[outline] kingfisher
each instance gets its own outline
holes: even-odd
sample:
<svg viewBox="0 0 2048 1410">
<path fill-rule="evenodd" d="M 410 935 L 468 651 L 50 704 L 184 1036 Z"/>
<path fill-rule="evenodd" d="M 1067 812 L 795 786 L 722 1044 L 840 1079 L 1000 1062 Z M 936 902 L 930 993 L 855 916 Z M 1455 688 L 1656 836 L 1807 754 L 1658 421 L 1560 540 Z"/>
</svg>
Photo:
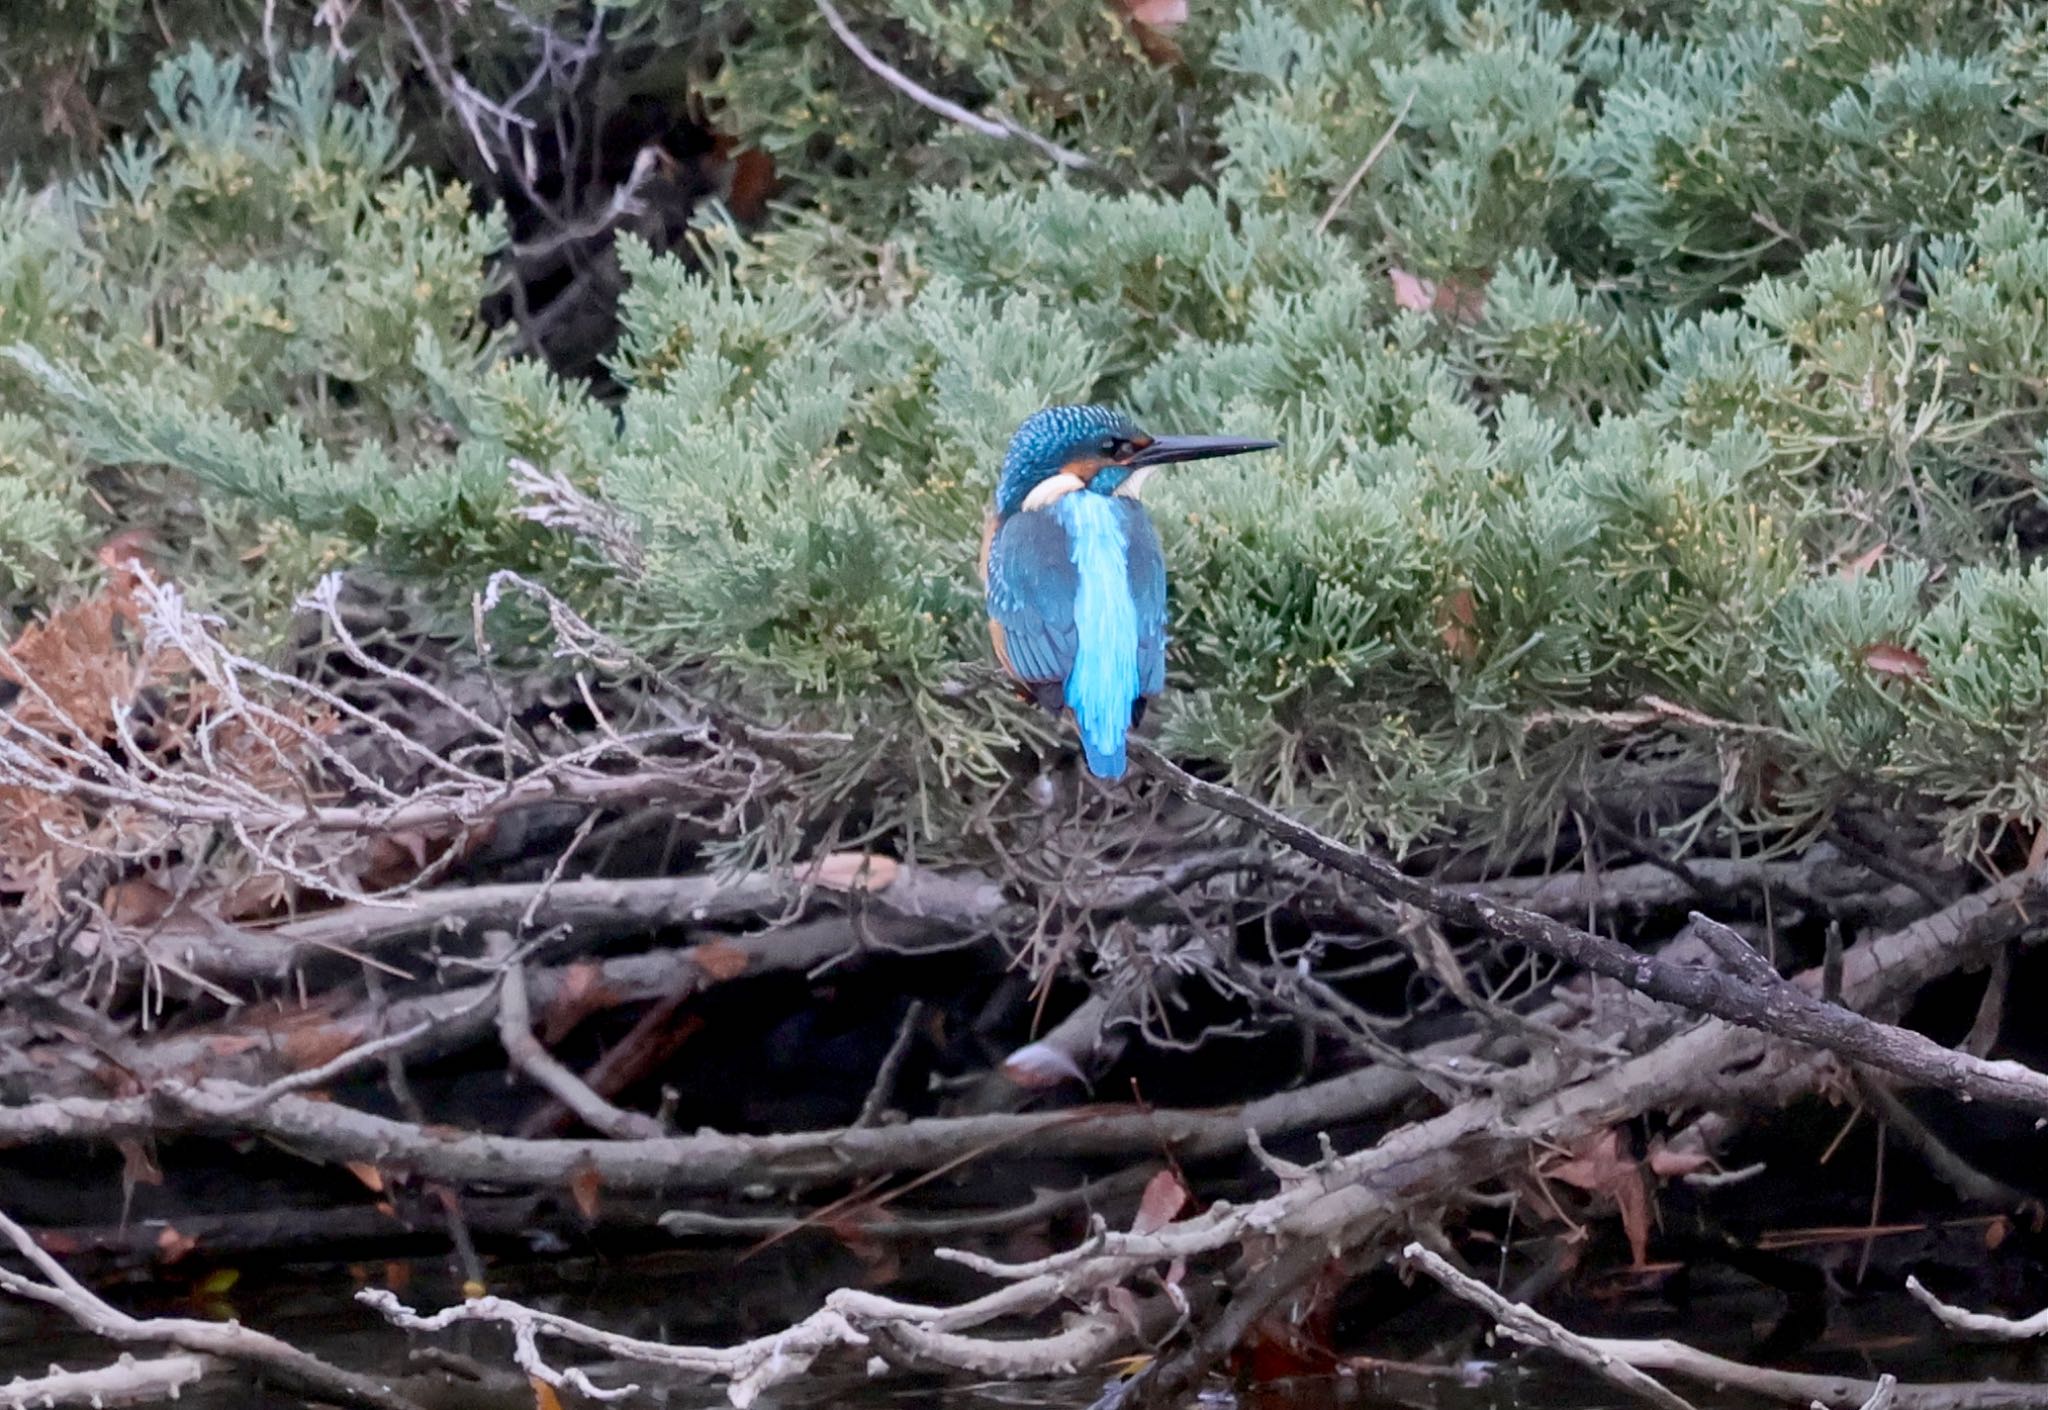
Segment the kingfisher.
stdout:
<svg viewBox="0 0 2048 1410">
<path fill-rule="evenodd" d="M 1103 406 L 1071 405 L 1043 409 L 1024 420 L 1009 443 L 984 533 L 980 565 L 995 656 L 1027 698 L 1052 711 L 1072 711 L 1090 773 L 1112 781 L 1125 775 L 1127 732 L 1142 720 L 1145 703 L 1164 689 L 1166 634 L 1166 568 L 1158 535 L 1138 497 L 1145 482 L 1159 466 L 1276 448 L 1274 440 L 1205 436 L 1151 436 L 1123 412 Z"/>
</svg>

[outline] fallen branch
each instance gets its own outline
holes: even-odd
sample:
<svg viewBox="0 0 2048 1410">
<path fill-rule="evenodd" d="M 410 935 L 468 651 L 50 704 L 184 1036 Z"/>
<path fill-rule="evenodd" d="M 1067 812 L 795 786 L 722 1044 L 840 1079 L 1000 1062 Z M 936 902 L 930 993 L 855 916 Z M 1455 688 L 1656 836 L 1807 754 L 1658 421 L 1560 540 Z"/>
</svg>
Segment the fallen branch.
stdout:
<svg viewBox="0 0 2048 1410">
<path fill-rule="evenodd" d="M 1561 919 L 1584 918 L 1591 913 L 1640 912 L 1689 908 L 1705 902 L 1761 906 L 1765 900 L 1851 921 L 1892 925 L 1925 909 L 1917 895 L 1901 885 L 1885 885 L 1863 866 L 1843 858 L 1828 844 L 1818 844 L 1796 859 L 1762 861 L 1701 857 L 1688 858 L 1685 876 L 1663 866 L 1645 862 L 1607 868 L 1565 870 L 1543 875 L 1513 875 L 1473 883 L 1467 888 L 1503 903 Z"/>
<path fill-rule="evenodd" d="M 1991 1101 L 2048 1116 L 2048 1077 L 2018 1062 L 1985 1060 L 1943 1046 L 1916 1032 L 1868 1019 L 1843 1006 L 1826 1003 L 1801 987 L 1742 963 L 1740 979 L 1711 969 L 1682 967 L 1569 924 L 1471 892 L 1458 892 L 1406 874 L 1384 857 L 1341 843 L 1232 789 L 1198 779 L 1148 746 L 1135 741 L 1131 748 L 1168 787 L 1182 798 L 1251 824 L 1285 846 L 1369 885 L 1384 895 L 1458 924 L 1570 963 L 1691 1012 L 1705 1014 L 1830 1052 L 1969 1099 Z M 2041 890 L 2043 868 L 2016 874 L 1970 899 L 1987 909 L 2010 910 L 2009 933 L 2027 924 L 2022 904 Z M 1695 916 L 1695 928 L 1713 941 L 1716 923 Z M 1727 959 L 1737 953 L 1723 944 L 1715 947 Z M 1739 937 L 1733 937 L 1743 952 L 1756 956 Z"/>
<path fill-rule="evenodd" d="M 898 1364 L 1012 1378 L 1068 1376 L 1099 1358 L 1121 1337 L 1121 1326 L 1114 1317 L 1081 1317 L 1050 1337 L 995 1340 L 962 1335 L 959 1331 L 1009 1312 L 1048 1305 L 1059 1296 L 1056 1279 L 1016 1296 L 1008 1290 L 956 1309 L 936 1309 L 845 1288 L 828 1296 L 824 1307 L 784 1330 L 727 1348 L 676 1346 L 613 1333 L 566 1317 L 495 1296 L 476 1297 L 431 1315 L 420 1315 L 386 1290 L 362 1289 L 356 1298 L 401 1328 L 428 1333 L 466 1322 L 504 1325 L 513 1334 L 516 1362 L 529 1376 L 609 1402 L 631 1393 L 638 1385 L 599 1388 L 578 1368 L 557 1369 L 540 1355 L 539 1340 L 544 1336 L 600 1351 L 611 1357 L 692 1377 L 725 1379 L 733 1406 L 745 1408 L 767 1389 L 806 1374 L 819 1357 L 836 1350 L 875 1350 Z"/>
<path fill-rule="evenodd" d="M 539 931 L 562 927 L 586 940 L 771 917 L 790 908 L 794 893 L 786 882 L 763 873 L 730 878 L 705 875 L 631 880 L 588 880 L 486 885 L 417 892 L 393 903 L 356 903 L 266 928 L 221 925 L 167 929 L 151 943 L 183 950 L 180 957 L 197 972 L 216 979 L 285 979 L 300 965 L 324 954 L 373 955 L 421 937 L 496 928 Z"/>
<path fill-rule="evenodd" d="M 1403 1259 L 1420 1268 L 1453 1295 L 1485 1312 L 1510 1338 L 1554 1352 L 1594 1373 L 1628 1394 L 1665 1410 L 1694 1410 L 1690 1403 L 1626 1360 L 1598 1349 L 1592 1342 L 1524 1304 L 1514 1302 L 1462 1272 L 1419 1242 L 1410 1242 L 1403 1251 Z"/>
<path fill-rule="evenodd" d="M 569 1109 L 589 1128 L 618 1139 L 658 1138 L 666 1134 L 660 1122 L 642 1113 L 624 1110 L 605 1100 L 552 1056 L 534 1035 L 524 970 L 510 935 L 494 931 L 489 938 L 491 957 L 501 965 L 497 1029 L 502 1046 L 515 1067 Z"/>
<path fill-rule="evenodd" d="M 10 1410 L 40 1410 L 61 1405 L 80 1404 L 99 1410 L 106 1407 L 174 1400 L 219 1364 L 206 1356 L 177 1354 L 140 1360 L 125 1352 L 112 1365 L 84 1371 L 55 1370 L 36 1378 L 19 1377 L 0 1385 L 0 1406 Z"/>
<path fill-rule="evenodd" d="M 236 1323 L 221 1323 L 185 1318 L 137 1318 L 116 1309 L 78 1282 L 16 1222 L 0 1213 L 0 1234 L 48 1280 L 44 1283 L 0 1267 L 0 1290 L 57 1308 L 91 1333 L 117 1342 L 164 1344 L 256 1368 L 277 1383 L 331 1404 L 379 1410 L 419 1410 L 418 1404 L 382 1381 L 336 1367 L 274 1337 Z"/>
<path fill-rule="evenodd" d="M 1248 1129 L 1269 1142 L 1292 1133 L 1332 1128 L 1380 1113 L 1422 1090 L 1414 1072 L 1377 1065 L 1217 1112 L 1094 1107 L 1053 1113 L 920 1119 L 902 1125 L 769 1136 L 704 1133 L 642 1141 L 535 1140 L 439 1131 L 289 1094 L 253 1113 L 233 1115 L 256 1087 L 215 1077 L 185 1089 L 169 1108 L 149 1097 L 65 1097 L 0 1108 L 0 1148 L 55 1140 L 110 1139 L 183 1129 L 249 1131 L 278 1138 L 294 1149 L 336 1161 L 359 1160 L 441 1181 L 563 1188 L 586 1165 L 612 1190 L 730 1190 L 753 1182 L 797 1190 L 878 1174 L 931 1168 L 975 1149 L 1014 1149 L 1022 1141 L 1035 1156 L 1133 1156 L 1169 1149 L 1186 1161 L 1242 1151 Z M 2009 881 L 1893 933 L 1862 942 L 1844 955 L 1844 1001 L 1881 1009 L 1958 966 L 2014 929 L 2021 886 Z M 1468 1035 L 1418 1051 L 1415 1059 L 1440 1062 L 1477 1052 L 1482 1040 Z M 1803 1090 L 1819 1075 L 1781 1061 L 1774 1096 Z M 1712 1083 L 1704 1080 L 1695 1102 L 1712 1098 Z"/>
<path fill-rule="evenodd" d="M 1908 1292 L 1947 1327 L 1973 1336 L 1997 1340 L 2024 1340 L 2048 1335 L 2048 1308 L 2022 1319 L 2013 1319 L 1994 1314 L 1974 1312 L 1942 1301 L 1934 1296 L 1916 1277 L 1909 1276 L 1906 1284 Z"/>
<path fill-rule="evenodd" d="M 1016 1343 L 959 1337 L 959 1330 L 1036 1309 L 1049 1290 L 1085 1305 L 1145 1271 L 1221 1254 L 1250 1240 L 1279 1241 L 1286 1250 L 1263 1291 L 1271 1301 L 1287 1296 L 1293 1275 L 1386 1237 L 1413 1207 L 1503 1176 L 1528 1161 L 1532 1150 L 1571 1143 L 1640 1112 L 1693 1103 L 1734 1110 L 1749 1102 L 1775 1102 L 1816 1082 L 1810 1059 L 1796 1058 L 1757 1032 L 1710 1019 L 1643 1053 L 1562 1088 L 1546 1073 L 1529 1082 L 1509 1073 L 1495 1092 L 1466 1101 L 1439 1116 L 1401 1126 L 1369 1149 L 1292 1170 L 1276 1194 L 1243 1206 L 1217 1201 L 1199 1213 L 1147 1233 L 1098 1230 L 1076 1247 L 1025 1263 L 1004 1263 L 960 1250 L 940 1250 L 942 1257 L 1005 1283 L 994 1292 L 953 1307 L 925 1307 L 908 1320 L 902 1304 L 848 1302 L 873 1296 L 845 1289 L 828 1296 L 824 1308 L 784 1334 L 812 1357 L 830 1346 L 852 1346 L 846 1326 L 913 1364 L 954 1366 L 984 1374 L 1045 1374 L 1049 1350 L 1088 1356 L 1059 1367 L 1067 1372 L 1098 1364 L 1137 1338 L 1119 1318 L 1088 1319 L 1058 1339 Z M 1874 1005 L 1896 999 L 1923 978 L 1957 962 L 1972 931 L 1926 924 L 1858 945 L 1845 955 L 1845 991 L 1853 1000 Z M 740 1374 L 734 1397 L 743 1404 L 769 1386 L 804 1375 L 811 1360 L 763 1361 L 769 1337 L 734 1348 L 661 1348 L 658 1364 Z M 1200 1358 L 1163 1358 L 1129 1384 L 1124 1404 L 1147 1404 L 1164 1366 L 1180 1368 L 1182 1384 L 1200 1371 Z M 1055 1117 L 1030 1137 L 1033 1155 L 1058 1153 L 1089 1127 Z M 909 1123 L 906 1127 L 838 1132 L 839 1156 L 857 1160 L 887 1135 L 937 1123 Z M 1156 1112 L 1135 1118 L 1155 1144 L 1171 1147 L 1188 1113 Z M 675 1142 L 597 1143 L 587 1148 L 556 1141 L 602 1166 L 624 1149 L 674 1148 Z M 498 1320 L 504 1305 L 473 1313 L 466 1304 L 436 1314 L 440 1326 L 456 1320 Z M 1018 1130 L 1028 1118 L 989 1118 L 979 1131 Z M 887 1332 L 853 1314 L 862 1307 L 883 1312 Z M 631 1339 L 584 1342 L 618 1354 Z M 1220 1335 L 1200 1344 L 1215 1356 L 1229 1349 Z M 669 1175 L 685 1179 L 693 1172 L 671 1161 Z M 1230 1306 L 1251 1308 L 1259 1299 L 1240 1295 Z M 1238 1115 L 1236 1141 L 1242 1143 L 1247 1120 Z"/>
<path fill-rule="evenodd" d="M 1816 1403 L 1826 1410 L 1865 1410 L 1892 1382 L 1891 1410 L 2039 1410 L 2048 1404 L 2048 1384 L 1985 1381 L 1938 1383 L 1897 1382 L 1888 1374 L 1873 1381 L 1850 1377 L 1786 1371 L 1731 1360 L 1670 1339 L 1625 1339 L 1587 1338 L 1592 1347 L 1643 1370 L 1665 1372 L 1721 1391 L 1734 1390 L 1785 1402 L 1805 1410 Z"/>
</svg>

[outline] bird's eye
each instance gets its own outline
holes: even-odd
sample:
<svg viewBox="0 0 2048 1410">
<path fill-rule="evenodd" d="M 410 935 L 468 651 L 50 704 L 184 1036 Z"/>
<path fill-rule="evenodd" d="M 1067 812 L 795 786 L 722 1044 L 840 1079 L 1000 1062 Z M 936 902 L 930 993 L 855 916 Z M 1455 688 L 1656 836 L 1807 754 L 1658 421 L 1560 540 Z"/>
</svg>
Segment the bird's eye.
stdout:
<svg viewBox="0 0 2048 1410">
<path fill-rule="evenodd" d="M 1132 443 L 1127 439 L 1113 436 L 1105 438 L 1102 444 L 1102 452 L 1105 457 L 1114 461 L 1122 461 L 1134 450 Z"/>
</svg>

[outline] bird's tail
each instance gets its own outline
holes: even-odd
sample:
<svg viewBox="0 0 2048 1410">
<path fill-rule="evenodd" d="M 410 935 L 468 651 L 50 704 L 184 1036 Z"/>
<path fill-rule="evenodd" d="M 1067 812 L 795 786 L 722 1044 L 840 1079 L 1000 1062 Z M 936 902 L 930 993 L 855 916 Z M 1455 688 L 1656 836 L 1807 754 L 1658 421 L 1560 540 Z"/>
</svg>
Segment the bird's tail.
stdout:
<svg viewBox="0 0 2048 1410">
<path fill-rule="evenodd" d="M 1092 732 L 1083 725 L 1081 736 L 1085 759 L 1090 772 L 1101 779 L 1116 780 L 1123 778 L 1127 768 L 1126 732 L 1121 726 Z"/>
</svg>

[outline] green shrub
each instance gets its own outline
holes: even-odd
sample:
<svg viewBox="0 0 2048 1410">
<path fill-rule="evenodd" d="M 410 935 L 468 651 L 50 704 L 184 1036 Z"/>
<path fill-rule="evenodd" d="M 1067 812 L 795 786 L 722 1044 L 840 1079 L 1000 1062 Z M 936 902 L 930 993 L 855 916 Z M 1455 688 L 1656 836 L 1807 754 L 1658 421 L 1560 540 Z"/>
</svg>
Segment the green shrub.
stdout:
<svg viewBox="0 0 2048 1410">
<path fill-rule="evenodd" d="M 692 42 L 724 44 L 710 91 L 729 130 L 779 154 L 799 202 L 756 235 L 706 212 L 691 263 L 627 242 L 614 406 L 505 354 L 474 321 L 501 227 L 414 167 L 379 93 L 344 103 L 331 64 L 308 56 L 258 102 L 232 62 L 190 52 L 159 71 L 154 127 L 57 192 L 13 193 L 0 237 L 0 317 L 12 348 L 0 404 L 0 573 L 48 592 L 101 531 L 80 476 L 114 477 L 123 496 L 215 527 L 189 539 L 190 574 L 228 593 L 237 534 L 298 536 L 235 592 L 251 614 L 299 589 L 314 560 L 356 561 L 429 583 L 452 611 L 498 566 L 541 575 L 610 630 L 759 716 L 852 732 L 852 757 L 814 780 L 818 810 L 851 802 L 927 856 L 982 850 L 995 799 L 1060 747 L 1058 731 L 1001 690 L 988 663 L 973 562 L 995 465 L 1014 422 L 1048 400 L 1116 399 L 1160 429 L 1283 435 L 1283 453 L 1174 471 L 1152 493 L 1174 580 L 1167 744 L 1351 833 L 1520 846 L 1583 793 L 1690 779 L 1744 826 L 1797 836 L 1848 802 L 1928 812 L 1956 848 L 2048 821 L 2048 592 L 2038 562 L 2048 357 L 2044 22 L 2029 11 L 1918 0 L 1784 6 L 1713 0 L 1593 21 L 1535 5 L 1253 3 L 1197 10 L 1172 64 L 1113 7 L 1059 6 L 1043 26 L 1004 6 L 848 7 L 848 22 L 920 82 L 1096 157 L 1093 169 L 1062 173 L 1029 145 L 970 134 L 907 100 L 851 60 L 807 2 L 713 12 Z M 516 454 L 562 474 L 630 523 L 644 553 L 633 573 L 610 573 L 600 547 L 525 519 L 505 462 Z"/>
</svg>

